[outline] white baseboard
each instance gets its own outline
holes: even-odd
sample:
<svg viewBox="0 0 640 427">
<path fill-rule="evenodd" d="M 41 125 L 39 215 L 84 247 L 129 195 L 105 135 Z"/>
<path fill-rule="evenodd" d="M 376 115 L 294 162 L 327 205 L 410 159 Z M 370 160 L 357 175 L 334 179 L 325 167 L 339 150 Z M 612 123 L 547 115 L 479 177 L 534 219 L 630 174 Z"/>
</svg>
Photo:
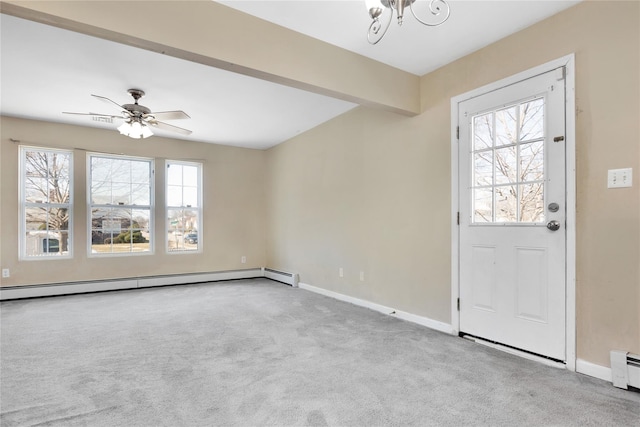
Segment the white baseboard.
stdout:
<svg viewBox="0 0 640 427">
<path fill-rule="evenodd" d="M 611 368 L 599 365 L 579 359 L 576 359 L 576 372 L 580 373 L 600 379 L 608 382 L 612 382 L 612 373 Z"/>
<path fill-rule="evenodd" d="M 162 276 L 142 278 L 138 279 L 138 288 L 149 287 L 173 285 L 184 284 L 209 282 L 262 277 L 262 269 L 249 269 L 247 270 L 239 270 L 203 273 L 196 273 L 181 275 Z"/>
<path fill-rule="evenodd" d="M 299 277 L 297 273 L 291 273 L 264 267 L 262 271 L 263 276 L 272 280 L 279 281 L 279 282 L 288 284 L 294 288 L 298 286 Z"/>
<path fill-rule="evenodd" d="M 263 277 L 263 269 L 257 268 L 255 269 L 239 270 L 202 273 L 184 274 L 110 280 L 39 285 L 28 285 L 0 288 L 0 300 L 6 300 L 39 297 L 118 290 L 142 288 L 149 287 L 210 282 L 239 279 L 246 279 Z"/>
<path fill-rule="evenodd" d="M 125 279 L 121 280 L 109 280 L 86 282 L 79 282 L 63 284 L 33 285 L 28 285 L 4 288 L 0 288 L 0 300 L 6 300 L 28 298 L 51 296 L 107 291 L 117 290 L 132 289 L 137 288 L 137 279 Z"/>
<path fill-rule="evenodd" d="M 451 325 L 444 322 L 437 321 L 426 317 L 420 316 L 410 313 L 399 310 L 396 310 L 395 317 L 399 318 L 403 320 L 418 324 L 441 332 L 452 335 L 456 335 L 457 333 Z"/>
<path fill-rule="evenodd" d="M 449 334 L 454 334 L 456 333 L 452 326 L 449 324 L 413 314 L 354 297 L 346 295 L 300 282 L 299 287 L 303 289 L 329 297 L 363 307 L 388 315 L 442 332 Z"/>
</svg>

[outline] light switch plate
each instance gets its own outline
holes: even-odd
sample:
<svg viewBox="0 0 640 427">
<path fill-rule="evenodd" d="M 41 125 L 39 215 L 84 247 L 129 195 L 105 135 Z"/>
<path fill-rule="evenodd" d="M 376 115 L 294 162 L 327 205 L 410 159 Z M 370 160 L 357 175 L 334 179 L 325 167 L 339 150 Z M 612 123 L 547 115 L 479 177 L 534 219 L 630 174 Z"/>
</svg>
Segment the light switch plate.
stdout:
<svg viewBox="0 0 640 427">
<path fill-rule="evenodd" d="M 608 188 L 617 188 L 632 187 L 632 168 L 625 168 L 623 169 L 614 169 L 608 170 Z"/>
</svg>

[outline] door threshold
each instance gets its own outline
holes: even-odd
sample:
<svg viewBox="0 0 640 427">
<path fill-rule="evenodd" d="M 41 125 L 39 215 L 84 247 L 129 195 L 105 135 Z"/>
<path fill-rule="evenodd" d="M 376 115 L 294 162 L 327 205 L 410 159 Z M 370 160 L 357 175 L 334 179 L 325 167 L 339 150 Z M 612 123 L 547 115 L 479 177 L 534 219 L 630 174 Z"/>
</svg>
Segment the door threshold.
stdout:
<svg viewBox="0 0 640 427">
<path fill-rule="evenodd" d="M 460 332 L 459 335 L 460 337 L 482 345 L 508 353 L 552 367 L 559 369 L 566 369 L 566 363 L 559 360 L 550 358 L 506 345 L 491 341 L 471 335 Z"/>
</svg>

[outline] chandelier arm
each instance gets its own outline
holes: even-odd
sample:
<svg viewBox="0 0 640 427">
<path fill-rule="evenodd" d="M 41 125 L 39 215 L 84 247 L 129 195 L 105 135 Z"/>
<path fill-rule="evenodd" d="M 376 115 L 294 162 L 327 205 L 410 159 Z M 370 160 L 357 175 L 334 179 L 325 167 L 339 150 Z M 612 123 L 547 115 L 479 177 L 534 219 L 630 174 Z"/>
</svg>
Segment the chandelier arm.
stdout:
<svg viewBox="0 0 640 427">
<path fill-rule="evenodd" d="M 444 14 L 444 18 L 440 20 L 433 22 L 428 22 L 424 21 L 418 17 L 414 11 L 413 6 L 413 2 L 409 2 L 409 7 L 411 12 L 415 19 L 424 25 L 429 26 L 437 26 L 442 24 L 449 18 L 450 12 L 450 8 L 448 4 L 445 0 L 431 0 L 429 7 L 431 14 L 437 17 L 442 14 Z"/>
<path fill-rule="evenodd" d="M 385 35 L 391 23 L 393 16 L 393 9 L 389 9 L 388 19 L 384 25 L 380 20 L 379 17 L 374 18 L 368 30 L 367 35 L 367 39 L 370 44 L 374 45 L 378 43 Z M 378 36 L 379 32 L 381 34 L 375 39 L 374 36 Z"/>
</svg>

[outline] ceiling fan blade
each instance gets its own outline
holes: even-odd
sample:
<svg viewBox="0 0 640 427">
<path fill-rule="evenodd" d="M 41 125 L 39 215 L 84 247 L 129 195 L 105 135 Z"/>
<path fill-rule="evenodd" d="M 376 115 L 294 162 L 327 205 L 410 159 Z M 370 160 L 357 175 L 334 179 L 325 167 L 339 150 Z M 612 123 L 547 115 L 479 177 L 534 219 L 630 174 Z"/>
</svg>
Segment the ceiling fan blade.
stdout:
<svg viewBox="0 0 640 427">
<path fill-rule="evenodd" d="M 118 106 L 116 107 L 121 110 L 126 110 L 124 107 L 112 100 L 108 98 L 101 96 L 92 94 L 91 96 L 92 96 L 101 100 L 104 102 L 114 106 Z"/>
<path fill-rule="evenodd" d="M 62 112 L 63 114 L 78 115 L 84 115 L 100 117 L 124 119 L 127 118 L 121 115 L 111 115 L 107 114 L 95 113 L 89 112 L 89 113 L 69 112 Z"/>
<path fill-rule="evenodd" d="M 162 122 L 156 120 L 150 121 L 152 120 L 145 122 L 151 126 L 156 127 L 160 129 L 171 131 L 179 133 L 186 135 L 190 135 L 193 131 L 186 129 L 182 128 Z"/>
<path fill-rule="evenodd" d="M 190 116 L 183 111 L 179 110 L 175 111 L 154 112 L 148 114 L 152 116 L 157 120 L 171 120 L 190 119 Z"/>
</svg>

